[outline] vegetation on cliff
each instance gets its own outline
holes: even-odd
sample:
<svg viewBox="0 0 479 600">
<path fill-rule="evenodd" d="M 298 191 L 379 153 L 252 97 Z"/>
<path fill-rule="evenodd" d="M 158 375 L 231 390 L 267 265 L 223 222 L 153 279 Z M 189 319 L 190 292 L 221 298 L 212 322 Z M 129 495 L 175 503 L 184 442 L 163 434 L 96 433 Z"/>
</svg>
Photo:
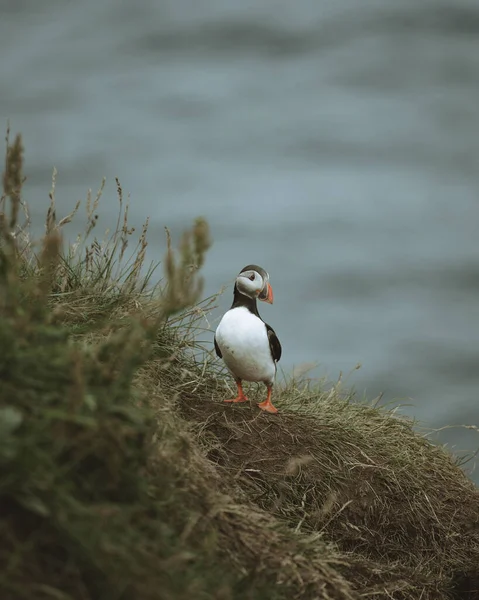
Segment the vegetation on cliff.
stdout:
<svg viewBox="0 0 479 600">
<path fill-rule="evenodd" d="M 7 148 L 0 212 L 0 593 L 2 600 L 63 600 L 316 599 L 349 600 L 364 598 L 409 600 L 479 599 L 479 492 L 447 452 L 414 432 L 410 422 L 386 410 L 357 402 L 338 385 L 331 387 L 292 379 L 277 391 L 278 416 L 266 414 L 251 406 L 223 405 L 228 382 L 210 350 L 195 341 L 214 299 L 201 302 L 201 282 L 198 273 L 210 243 L 207 224 L 199 218 L 184 235 L 176 251 L 169 240 L 162 281 L 152 284 L 158 273 L 145 267 L 147 223 L 130 252 L 135 233 L 128 225 L 128 210 L 118 183 L 120 215 L 116 229 L 103 240 L 94 238 L 99 196 L 87 198 L 88 231 L 71 244 L 62 240 L 62 229 L 74 216 L 57 219 L 53 186 L 43 239 L 38 245 L 31 240 L 22 196 L 23 150 L 19 136 Z"/>
</svg>

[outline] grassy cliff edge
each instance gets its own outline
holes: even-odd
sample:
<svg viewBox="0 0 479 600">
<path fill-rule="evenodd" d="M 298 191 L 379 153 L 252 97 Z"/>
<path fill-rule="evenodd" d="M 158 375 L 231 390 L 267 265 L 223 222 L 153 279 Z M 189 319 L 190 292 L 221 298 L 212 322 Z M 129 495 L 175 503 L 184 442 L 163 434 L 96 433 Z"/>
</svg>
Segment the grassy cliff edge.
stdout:
<svg viewBox="0 0 479 600">
<path fill-rule="evenodd" d="M 479 599 L 479 492 L 447 451 L 414 432 L 411 422 L 385 409 L 357 402 L 339 387 L 292 380 L 276 390 L 279 415 L 264 414 L 252 406 L 223 405 L 228 383 L 214 357 L 195 340 L 215 299 L 200 301 L 202 287 L 198 273 L 210 243 L 207 224 L 199 218 L 184 235 L 175 251 L 169 238 L 163 280 L 151 286 L 153 268 L 146 270 L 147 223 L 130 251 L 135 232 L 128 226 L 128 209 L 118 182 L 119 217 L 116 229 L 102 240 L 94 238 L 100 194 L 87 197 L 87 231 L 72 244 L 64 244 L 61 231 L 74 215 L 57 220 L 53 184 L 43 240 L 36 245 L 29 237 L 28 213 L 22 198 L 23 150 L 20 136 L 7 146 L 0 211 L 0 594 L 1 600 L 72 600 L 307 599 L 358 600 L 363 598 L 408 600 Z"/>
</svg>

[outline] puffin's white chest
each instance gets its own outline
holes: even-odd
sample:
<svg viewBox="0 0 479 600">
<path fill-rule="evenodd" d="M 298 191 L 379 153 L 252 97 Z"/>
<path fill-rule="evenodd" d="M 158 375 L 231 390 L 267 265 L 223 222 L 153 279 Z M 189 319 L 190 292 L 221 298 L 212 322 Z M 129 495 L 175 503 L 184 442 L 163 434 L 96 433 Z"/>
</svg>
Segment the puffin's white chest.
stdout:
<svg viewBox="0 0 479 600">
<path fill-rule="evenodd" d="M 262 381 L 266 383 L 273 383 L 276 371 L 276 367 L 272 358 L 265 324 L 245 307 L 237 307 L 228 311 L 223 317 L 216 331 L 216 341 L 221 351 L 225 364 L 235 377 L 248 381 Z"/>
</svg>

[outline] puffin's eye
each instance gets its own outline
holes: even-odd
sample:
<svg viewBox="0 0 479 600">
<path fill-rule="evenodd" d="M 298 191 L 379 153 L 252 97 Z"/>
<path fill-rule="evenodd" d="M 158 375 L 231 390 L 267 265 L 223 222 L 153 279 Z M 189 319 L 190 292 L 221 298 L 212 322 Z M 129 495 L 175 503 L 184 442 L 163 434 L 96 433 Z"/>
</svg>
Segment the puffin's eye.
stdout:
<svg viewBox="0 0 479 600">
<path fill-rule="evenodd" d="M 255 275 L 254 273 L 250 275 L 249 278 L 252 282 L 255 278 Z"/>
</svg>

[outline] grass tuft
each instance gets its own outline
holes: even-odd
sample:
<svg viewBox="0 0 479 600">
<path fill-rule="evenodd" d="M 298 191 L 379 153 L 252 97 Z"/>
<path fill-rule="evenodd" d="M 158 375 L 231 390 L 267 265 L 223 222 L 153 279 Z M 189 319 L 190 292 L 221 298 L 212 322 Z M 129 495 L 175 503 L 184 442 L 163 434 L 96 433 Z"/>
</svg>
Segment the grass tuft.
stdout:
<svg viewBox="0 0 479 600">
<path fill-rule="evenodd" d="M 299 599 L 354 600 L 365 598 L 408 600 L 479 599 L 479 492 L 448 453 L 413 431 L 412 423 L 391 411 L 356 402 L 340 381 L 332 387 L 293 378 L 277 390 L 279 416 L 257 412 L 253 385 L 250 406 L 223 405 L 228 379 L 200 340 L 216 298 L 201 300 L 202 282 L 199 273 L 211 242 L 206 221 L 197 219 L 175 249 L 169 233 L 161 278 L 156 265 L 145 265 L 148 221 L 137 234 L 128 223 L 129 202 L 117 180 L 118 218 L 115 229 L 98 238 L 98 208 L 105 182 L 96 194 L 86 194 L 87 229 L 70 244 L 63 239 L 64 226 L 73 221 L 81 205 L 60 220 L 56 215 L 54 171 L 43 240 L 37 244 L 30 236 L 28 211 L 22 199 L 23 149 L 19 135 L 7 148 L 0 211 L 0 535 L 0 597 L 4 600 L 187 600 L 194 598 L 225 600 Z"/>
</svg>

